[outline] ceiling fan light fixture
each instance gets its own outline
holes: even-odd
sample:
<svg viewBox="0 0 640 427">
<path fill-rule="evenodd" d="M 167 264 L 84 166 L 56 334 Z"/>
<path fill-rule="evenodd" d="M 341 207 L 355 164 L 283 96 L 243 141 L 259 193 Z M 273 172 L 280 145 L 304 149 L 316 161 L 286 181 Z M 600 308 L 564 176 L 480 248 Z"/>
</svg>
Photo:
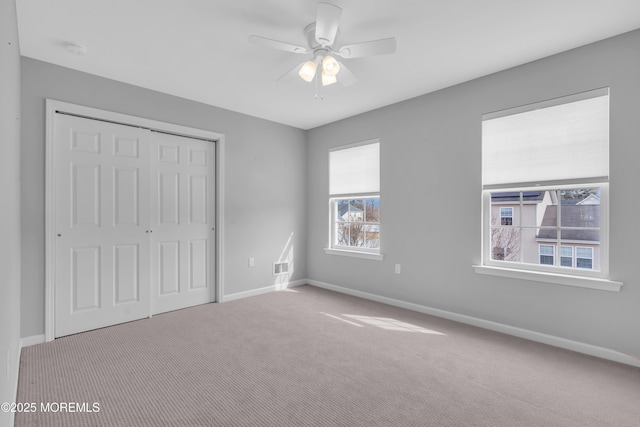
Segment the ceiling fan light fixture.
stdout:
<svg viewBox="0 0 640 427">
<path fill-rule="evenodd" d="M 317 64 L 314 62 L 310 60 L 303 64 L 298 73 L 300 77 L 304 80 L 308 82 L 312 82 L 314 78 L 316 71 Z"/>
<path fill-rule="evenodd" d="M 325 55 L 322 61 L 323 75 L 325 74 L 329 76 L 336 76 L 340 70 L 340 66 L 337 60 L 329 55 Z"/>
<path fill-rule="evenodd" d="M 337 82 L 337 79 L 335 75 L 327 75 L 323 69 L 322 74 L 322 84 L 323 86 L 327 86 L 333 84 Z"/>
</svg>

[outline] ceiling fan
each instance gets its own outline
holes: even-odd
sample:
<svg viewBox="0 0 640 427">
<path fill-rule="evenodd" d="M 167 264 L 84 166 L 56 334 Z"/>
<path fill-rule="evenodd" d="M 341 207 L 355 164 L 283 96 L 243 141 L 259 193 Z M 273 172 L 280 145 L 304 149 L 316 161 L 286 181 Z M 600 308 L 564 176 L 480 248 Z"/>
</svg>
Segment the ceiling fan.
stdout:
<svg viewBox="0 0 640 427">
<path fill-rule="evenodd" d="M 298 65 L 279 79 L 279 81 L 297 73 L 305 81 L 312 82 L 318 73 L 323 86 L 325 86 L 338 82 L 345 86 L 353 85 L 357 80 L 354 74 L 341 62 L 337 60 L 336 56 L 347 59 L 376 55 L 395 53 L 396 47 L 396 41 L 394 37 L 345 45 L 339 47 L 336 41 L 339 34 L 339 23 L 342 12 L 340 7 L 320 1 L 317 5 L 317 21 L 308 25 L 304 29 L 304 34 L 307 41 L 307 47 L 292 44 L 255 35 L 249 36 L 249 42 L 265 47 L 300 54 L 313 54 L 313 58 Z M 320 73 L 316 72 L 320 66 Z"/>
</svg>

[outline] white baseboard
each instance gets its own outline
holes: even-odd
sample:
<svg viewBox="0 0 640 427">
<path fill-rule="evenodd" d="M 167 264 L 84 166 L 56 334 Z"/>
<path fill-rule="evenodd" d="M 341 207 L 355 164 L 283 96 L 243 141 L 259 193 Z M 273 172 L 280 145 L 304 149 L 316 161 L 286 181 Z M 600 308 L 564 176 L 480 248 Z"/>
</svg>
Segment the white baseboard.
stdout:
<svg viewBox="0 0 640 427">
<path fill-rule="evenodd" d="M 366 299 L 423 313 L 490 330 L 573 351 L 633 366 L 640 367 L 640 358 L 610 349 L 537 332 L 465 315 L 403 301 L 355 290 L 334 285 L 314 280 L 307 280 L 306 283 L 314 286 Z"/>
<path fill-rule="evenodd" d="M 301 280 L 291 281 L 265 287 L 247 291 L 240 292 L 232 294 L 224 295 L 220 302 L 227 302 L 239 299 L 258 295 L 271 292 L 285 289 L 306 284 L 309 282 L 305 279 Z"/>
<path fill-rule="evenodd" d="M 46 335 L 42 334 L 40 335 L 36 335 L 22 338 L 20 342 L 20 347 L 22 348 L 42 343 L 46 342 L 45 341 L 45 336 Z"/>
</svg>

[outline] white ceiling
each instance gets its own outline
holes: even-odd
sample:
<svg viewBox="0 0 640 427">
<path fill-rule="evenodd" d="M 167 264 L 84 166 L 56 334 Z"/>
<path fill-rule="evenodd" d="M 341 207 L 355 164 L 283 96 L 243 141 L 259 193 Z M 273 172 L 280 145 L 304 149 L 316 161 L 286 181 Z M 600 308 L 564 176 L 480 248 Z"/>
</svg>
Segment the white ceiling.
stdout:
<svg viewBox="0 0 640 427">
<path fill-rule="evenodd" d="M 253 34 L 306 46 L 302 28 L 315 20 L 316 0 L 17 0 L 20 52 L 25 56 L 304 129 L 315 127 L 632 30 L 640 28 L 640 0 L 323 0 L 342 7 L 340 45 L 395 36 L 398 50 L 392 55 L 342 60 L 360 80 L 350 88 L 334 85 L 323 88 L 324 100 L 315 100 L 315 85 L 298 79 L 284 83 L 275 80 L 310 56 L 265 49 L 248 43 L 247 38 Z M 69 41 L 86 46 L 88 53 L 84 56 L 73 55 L 65 47 Z"/>
</svg>

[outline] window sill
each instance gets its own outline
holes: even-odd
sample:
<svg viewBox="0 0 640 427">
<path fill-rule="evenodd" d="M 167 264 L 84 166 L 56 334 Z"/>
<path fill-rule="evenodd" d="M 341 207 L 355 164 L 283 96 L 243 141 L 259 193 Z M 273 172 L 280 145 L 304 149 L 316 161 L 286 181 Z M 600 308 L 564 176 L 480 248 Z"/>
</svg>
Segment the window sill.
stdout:
<svg viewBox="0 0 640 427">
<path fill-rule="evenodd" d="M 383 255 L 378 253 L 364 252 L 355 251 L 338 249 L 330 248 L 325 248 L 324 250 L 326 254 L 344 256 L 360 258 L 373 260 L 382 261 L 384 257 Z"/>
<path fill-rule="evenodd" d="M 519 279 L 556 284 L 579 287 L 615 292 L 619 292 L 624 283 L 613 281 L 607 279 L 568 275 L 508 268 L 491 266 L 472 265 L 476 273 L 490 275 Z"/>
</svg>

